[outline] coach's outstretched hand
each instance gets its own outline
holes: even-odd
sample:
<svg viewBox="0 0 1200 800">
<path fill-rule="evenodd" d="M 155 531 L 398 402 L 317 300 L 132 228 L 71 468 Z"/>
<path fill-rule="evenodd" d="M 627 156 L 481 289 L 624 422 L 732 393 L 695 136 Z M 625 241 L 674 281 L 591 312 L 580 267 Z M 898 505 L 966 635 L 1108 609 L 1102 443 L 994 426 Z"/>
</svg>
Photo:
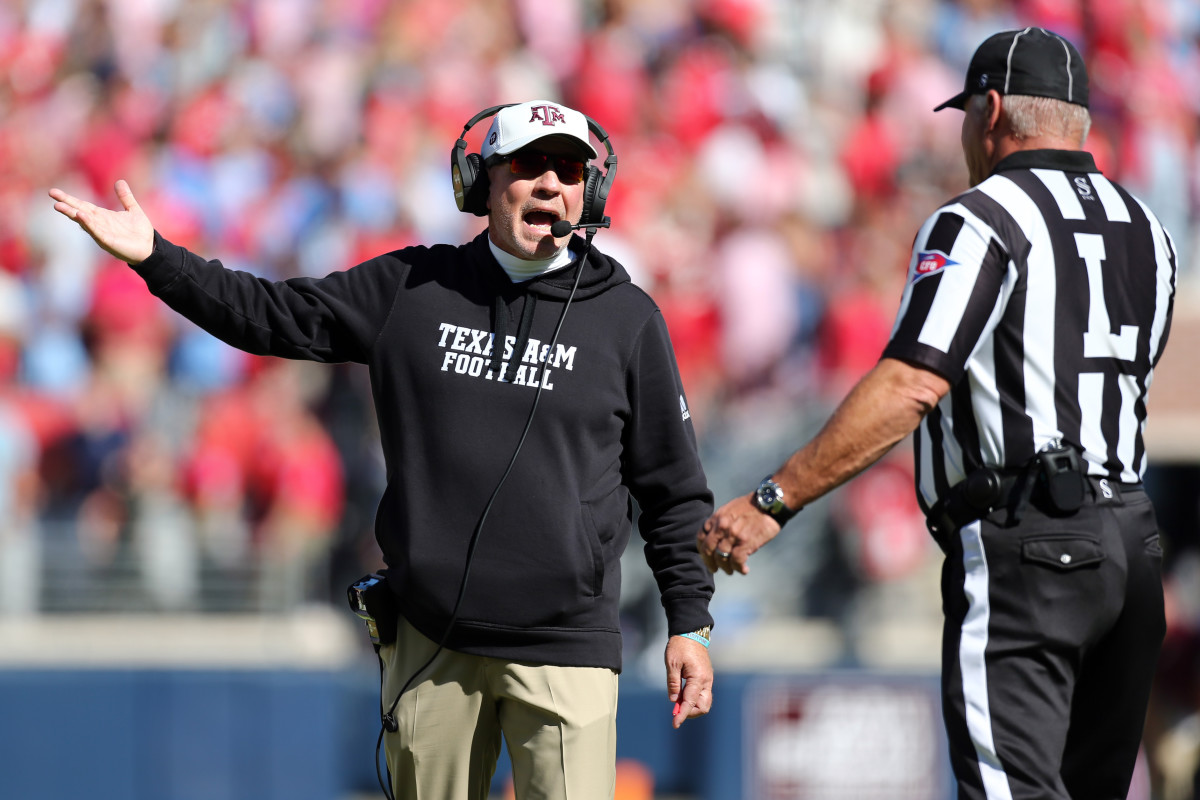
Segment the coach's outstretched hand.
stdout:
<svg viewBox="0 0 1200 800">
<path fill-rule="evenodd" d="M 153 225 L 137 203 L 127 182 L 119 179 L 115 185 L 116 195 L 124 210 L 115 211 L 100 207 L 75 197 L 57 188 L 49 189 L 49 195 L 55 200 L 54 209 L 75 222 L 96 241 L 101 248 L 115 257 L 130 264 L 138 264 L 153 253 L 154 233 Z"/>
</svg>

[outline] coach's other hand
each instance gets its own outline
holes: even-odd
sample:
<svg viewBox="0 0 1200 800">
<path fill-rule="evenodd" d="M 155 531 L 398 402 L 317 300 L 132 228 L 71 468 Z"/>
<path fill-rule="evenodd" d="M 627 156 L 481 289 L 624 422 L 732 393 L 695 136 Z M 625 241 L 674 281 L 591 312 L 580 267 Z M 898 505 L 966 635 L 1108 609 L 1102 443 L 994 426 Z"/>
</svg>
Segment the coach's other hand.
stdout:
<svg viewBox="0 0 1200 800">
<path fill-rule="evenodd" d="M 49 189 L 49 195 L 55 200 L 54 209 L 75 222 L 96 241 L 101 248 L 115 257 L 132 265 L 140 263 L 152 254 L 154 242 L 154 229 L 149 219 L 137 203 L 127 182 L 119 179 L 115 185 L 115 191 L 124 211 L 111 211 L 75 197 L 57 188 Z"/>
<path fill-rule="evenodd" d="M 732 574 L 735 570 L 748 575 L 748 560 L 751 555 L 777 535 L 781 529 L 780 525 L 754 505 L 749 494 L 730 501 L 718 509 L 706 520 L 697 536 L 697 547 L 708 569 L 714 573 L 721 569 L 727 574 Z"/>
<path fill-rule="evenodd" d="M 668 640 L 665 655 L 667 678 L 668 697 L 675 704 L 672 723 L 677 730 L 686 719 L 702 716 L 711 710 L 712 702 L 713 669 L 707 648 L 702 644 L 684 636 L 671 636 Z"/>
</svg>

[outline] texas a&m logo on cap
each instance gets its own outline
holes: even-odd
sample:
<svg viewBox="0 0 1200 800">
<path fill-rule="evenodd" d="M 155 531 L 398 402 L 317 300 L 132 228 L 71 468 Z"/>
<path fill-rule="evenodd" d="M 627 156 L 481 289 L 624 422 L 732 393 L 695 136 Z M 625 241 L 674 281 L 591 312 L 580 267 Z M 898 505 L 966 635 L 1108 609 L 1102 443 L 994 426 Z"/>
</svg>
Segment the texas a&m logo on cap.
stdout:
<svg viewBox="0 0 1200 800">
<path fill-rule="evenodd" d="M 918 255 L 911 279 L 914 282 L 930 275 L 940 272 L 949 266 L 956 265 L 960 262 L 953 261 L 945 254 L 940 251 L 922 251 Z"/>
<path fill-rule="evenodd" d="M 544 125 L 551 126 L 559 122 L 566 122 L 565 116 L 559 108 L 553 105 L 545 104 L 547 105 L 531 106 L 531 116 L 528 122 L 540 121 Z"/>
</svg>

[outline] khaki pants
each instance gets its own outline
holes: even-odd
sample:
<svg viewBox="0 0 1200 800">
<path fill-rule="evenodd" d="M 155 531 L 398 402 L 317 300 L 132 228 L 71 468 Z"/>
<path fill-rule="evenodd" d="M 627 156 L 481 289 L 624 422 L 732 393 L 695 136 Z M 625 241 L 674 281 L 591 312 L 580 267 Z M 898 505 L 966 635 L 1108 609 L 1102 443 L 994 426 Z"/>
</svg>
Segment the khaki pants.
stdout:
<svg viewBox="0 0 1200 800">
<path fill-rule="evenodd" d="M 486 800 L 498 758 L 502 732 L 511 759 L 516 800 L 612 800 L 615 787 L 617 676 L 611 669 L 531 665 L 443 650 L 403 695 L 394 713 L 399 731 L 385 734 L 386 757 L 396 800 Z M 396 645 L 381 647 L 384 670 L 383 707 L 388 709 L 409 677 L 431 657 L 437 646 L 401 619 Z"/>
</svg>

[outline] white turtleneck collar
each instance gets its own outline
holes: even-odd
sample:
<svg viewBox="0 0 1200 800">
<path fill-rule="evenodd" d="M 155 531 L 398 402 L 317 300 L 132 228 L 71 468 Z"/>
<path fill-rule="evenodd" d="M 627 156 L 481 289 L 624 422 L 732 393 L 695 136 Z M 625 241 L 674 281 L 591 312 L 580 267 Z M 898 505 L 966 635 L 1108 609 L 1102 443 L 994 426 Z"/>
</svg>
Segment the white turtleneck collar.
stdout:
<svg viewBox="0 0 1200 800">
<path fill-rule="evenodd" d="M 517 257 L 500 249 L 489 237 L 488 242 L 492 254 L 513 283 L 525 282 L 550 272 L 558 270 L 570 265 L 577 258 L 568 246 L 564 246 L 552 258 L 536 260 L 526 260 Z"/>
</svg>

